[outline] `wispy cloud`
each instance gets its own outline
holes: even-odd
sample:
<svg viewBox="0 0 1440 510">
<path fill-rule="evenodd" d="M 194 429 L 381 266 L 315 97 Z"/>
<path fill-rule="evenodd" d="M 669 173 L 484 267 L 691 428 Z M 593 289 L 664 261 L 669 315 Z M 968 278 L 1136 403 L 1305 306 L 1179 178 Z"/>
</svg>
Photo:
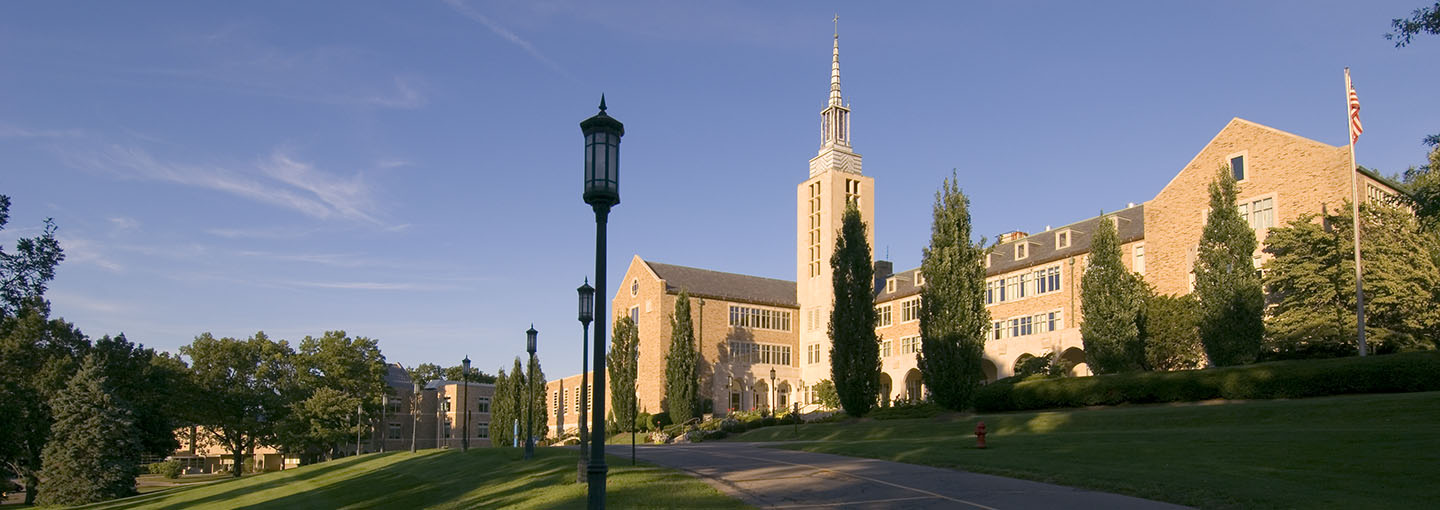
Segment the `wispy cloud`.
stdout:
<svg viewBox="0 0 1440 510">
<path fill-rule="evenodd" d="M 215 165 L 189 165 L 160 160 L 139 147 L 112 145 L 97 158 L 71 158 L 81 164 L 96 166 L 126 178 L 162 181 L 224 192 L 252 200 L 294 210 L 315 218 L 323 219 L 340 218 L 380 225 L 369 186 L 359 173 L 348 177 L 336 176 L 319 170 L 309 163 L 298 161 L 279 149 L 257 163 L 253 169 L 243 170 Z"/>
<path fill-rule="evenodd" d="M 132 312 L 134 307 L 126 302 L 119 302 L 60 291 L 51 291 L 47 293 L 47 298 L 51 300 L 57 310 L 64 311 L 77 308 L 95 312 L 110 314 L 127 313 Z"/>
<path fill-rule="evenodd" d="M 84 136 L 84 131 L 77 129 L 38 129 L 25 127 L 1 121 L 0 122 L 0 139 L 7 138 L 76 138 Z"/>
<path fill-rule="evenodd" d="M 125 217 L 112 217 L 107 219 L 114 231 L 119 232 L 131 231 L 138 230 L 141 225 L 139 221 L 133 218 Z"/>
<path fill-rule="evenodd" d="M 454 290 L 460 289 L 452 285 L 431 285 L 411 283 L 363 282 L 326 282 L 304 281 L 290 281 L 284 283 L 290 285 L 301 287 L 332 289 L 357 290 L 406 291 L 431 291 Z"/>
<path fill-rule="evenodd" d="M 261 251 L 240 251 L 238 255 L 281 261 L 303 262 L 336 267 L 357 267 L 385 265 L 357 254 L 319 253 L 286 254 Z"/>
<path fill-rule="evenodd" d="M 472 8 L 462 0 L 443 0 L 446 4 L 459 13 L 483 25 L 498 36 L 507 41 L 520 47 L 538 61 L 570 80 L 576 81 L 572 75 L 537 49 L 534 45 Z"/>
<path fill-rule="evenodd" d="M 60 236 L 58 240 L 65 255 L 67 263 L 71 263 L 96 266 L 112 272 L 122 272 L 125 267 L 109 257 L 106 252 L 107 247 L 102 243 L 89 239 Z"/>
<path fill-rule="evenodd" d="M 315 229 L 288 227 L 272 227 L 270 228 L 211 228 L 203 231 L 208 234 L 228 239 L 264 239 L 277 240 L 301 238 L 314 233 Z"/>
</svg>

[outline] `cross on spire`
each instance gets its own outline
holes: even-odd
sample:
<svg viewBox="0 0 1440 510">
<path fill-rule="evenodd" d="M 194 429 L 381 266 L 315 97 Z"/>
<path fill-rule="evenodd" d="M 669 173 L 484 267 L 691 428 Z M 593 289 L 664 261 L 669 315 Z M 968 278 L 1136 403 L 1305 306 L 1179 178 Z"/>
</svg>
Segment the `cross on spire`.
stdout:
<svg viewBox="0 0 1440 510">
<path fill-rule="evenodd" d="M 834 36 L 837 40 L 838 38 L 838 13 L 836 13 L 833 20 L 835 25 Z"/>
</svg>

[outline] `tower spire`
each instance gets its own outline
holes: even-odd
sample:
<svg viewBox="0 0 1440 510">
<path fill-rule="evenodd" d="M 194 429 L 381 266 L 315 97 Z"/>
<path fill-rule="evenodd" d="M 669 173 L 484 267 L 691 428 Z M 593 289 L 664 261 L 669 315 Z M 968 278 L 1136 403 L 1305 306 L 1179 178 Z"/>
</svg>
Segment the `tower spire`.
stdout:
<svg viewBox="0 0 1440 510">
<path fill-rule="evenodd" d="M 835 25 L 834 40 L 832 59 L 832 65 L 831 82 L 829 100 L 829 106 L 841 106 L 842 102 L 840 78 L 839 50 L 838 45 L 838 12 L 834 18 Z"/>
</svg>

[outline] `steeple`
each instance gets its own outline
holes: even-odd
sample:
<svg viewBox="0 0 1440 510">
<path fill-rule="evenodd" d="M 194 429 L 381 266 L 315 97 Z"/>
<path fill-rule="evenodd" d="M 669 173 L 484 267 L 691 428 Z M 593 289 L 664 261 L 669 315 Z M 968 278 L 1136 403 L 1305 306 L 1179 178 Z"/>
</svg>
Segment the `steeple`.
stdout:
<svg viewBox="0 0 1440 510">
<path fill-rule="evenodd" d="M 832 59 L 831 86 L 830 84 L 829 106 L 842 106 L 842 101 L 840 75 L 839 50 L 838 45 L 838 14 L 837 16 L 837 30 L 834 36 L 834 43 Z"/>
<path fill-rule="evenodd" d="M 829 97 L 826 108 L 821 112 L 822 118 L 822 146 L 820 150 L 822 154 L 827 150 L 840 149 L 848 151 L 850 144 L 849 108 L 844 104 L 841 92 L 839 58 L 838 31 L 838 14 L 835 18 L 836 26 L 832 50 L 832 62 Z"/>
</svg>

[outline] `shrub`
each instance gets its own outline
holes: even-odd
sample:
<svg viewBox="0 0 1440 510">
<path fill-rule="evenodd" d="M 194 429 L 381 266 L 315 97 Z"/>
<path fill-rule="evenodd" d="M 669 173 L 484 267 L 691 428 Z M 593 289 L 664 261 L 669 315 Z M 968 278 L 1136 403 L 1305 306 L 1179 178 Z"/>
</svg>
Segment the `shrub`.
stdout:
<svg viewBox="0 0 1440 510">
<path fill-rule="evenodd" d="M 932 402 L 919 402 L 917 403 L 898 403 L 894 406 L 877 409 L 870 414 L 871 418 L 878 420 L 907 419 L 930 418 L 945 412 L 944 408 Z"/>
<path fill-rule="evenodd" d="M 647 432 L 654 430 L 653 419 L 651 414 L 646 412 L 641 412 L 637 414 L 636 419 L 637 426 L 640 431 Z"/>
<path fill-rule="evenodd" d="M 1342 394 L 1407 392 L 1440 390 L 1440 351 L 1428 351 L 1333 359 L 1281 361 L 1215 369 L 1134 373 L 1055 379 L 1028 378 L 1017 382 L 997 382 L 986 386 L 977 394 L 976 409 L 982 412 L 1008 411 L 1083 406 L 1195 401 L 1211 399 L 1261 399 L 1300 398 Z"/>
<path fill-rule="evenodd" d="M 180 462 L 175 460 L 169 460 L 165 461 L 152 463 L 147 465 L 147 471 L 151 474 L 160 475 L 169 479 L 177 479 L 182 475 L 183 468 Z"/>
<path fill-rule="evenodd" d="M 661 412 L 650 416 L 650 424 L 649 426 L 650 430 L 658 430 L 663 428 L 672 424 L 672 423 L 669 413 L 665 412 Z"/>
</svg>

